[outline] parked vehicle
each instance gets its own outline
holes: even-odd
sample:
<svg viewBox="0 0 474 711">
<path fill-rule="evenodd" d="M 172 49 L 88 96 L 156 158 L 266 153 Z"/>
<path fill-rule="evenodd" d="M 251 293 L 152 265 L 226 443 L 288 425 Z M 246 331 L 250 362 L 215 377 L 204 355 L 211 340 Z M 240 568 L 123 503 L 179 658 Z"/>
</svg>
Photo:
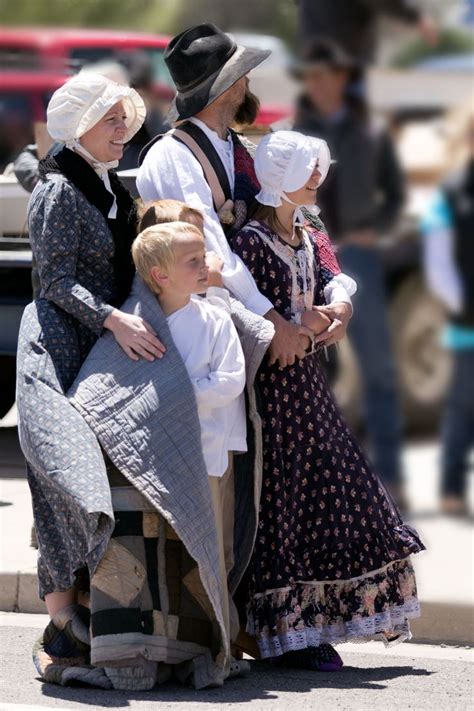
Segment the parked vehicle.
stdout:
<svg viewBox="0 0 474 711">
<path fill-rule="evenodd" d="M 0 172 L 12 160 L 25 145 L 33 141 L 33 122 L 45 120 L 45 110 L 51 94 L 73 74 L 78 72 L 85 65 L 105 60 L 116 61 L 130 67 L 133 57 L 139 53 L 148 57 L 154 72 L 156 96 L 165 103 L 171 100 L 173 93 L 172 82 L 164 62 L 163 53 L 170 38 L 159 35 L 110 31 L 54 29 L 0 29 L 0 119 Z"/>
<path fill-rule="evenodd" d="M 142 51 L 148 54 L 155 71 L 155 81 L 159 84 L 172 85 L 163 57 L 164 50 L 169 42 L 170 36 L 125 31 L 55 28 L 1 28 L 0 33 L 0 65 L 5 68 L 28 70 L 74 73 L 80 70 L 83 65 L 108 60 L 121 61 L 133 52 Z"/>
<path fill-rule="evenodd" d="M 440 347 L 440 332 L 444 319 L 443 310 L 425 288 L 420 265 L 420 245 L 418 222 L 438 177 L 433 160 L 433 142 L 425 151 L 422 134 L 433 139 L 438 136 L 436 118 L 466 95 L 465 76 L 445 77 L 423 72 L 423 79 L 407 72 L 379 71 L 370 80 L 375 107 L 395 123 L 398 140 L 408 177 L 408 199 L 403 218 L 396 233 L 389 236 L 381 246 L 385 264 L 394 344 L 397 356 L 406 428 L 419 430 L 432 428 L 437 420 L 442 404 L 450 368 L 449 356 Z M 30 259 L 25 224 L 26 207 L 28 196 L 11 177 L 2 176 L 0 180 L 0 318 L 3 326 L 0 332 L 0 393 L 0 419 L 13 403 L 14 359 L 19 321 L 24 304 L 32 297 L 29 277 Z M 257 85 L 254 90 L 264 100 L 255 126 L 250 131 L 256 138 L 274 122 L 288 115 L 288 96 L 280 91 L 281 83 L 265 71 L 266 77 L 261 79 L 262 93 Z M 347 343 L 342 349 L 343 362 L 338 390 L 343 404 L 356 421 L 359 408 L 359 376 Z M 127 171 L 121 178 L 134 189 L 134 171 Z M 44 108 L 46 94 L 39 92 L 41 99 L 35 98 L 34 105 Z M 421 81 L 431 90 L 420 94 Z M 431 117 L 435 119 L 431 124 L 425 121 Z M 2 85 L 0 76 L 0 107 Z"/>
</svg>

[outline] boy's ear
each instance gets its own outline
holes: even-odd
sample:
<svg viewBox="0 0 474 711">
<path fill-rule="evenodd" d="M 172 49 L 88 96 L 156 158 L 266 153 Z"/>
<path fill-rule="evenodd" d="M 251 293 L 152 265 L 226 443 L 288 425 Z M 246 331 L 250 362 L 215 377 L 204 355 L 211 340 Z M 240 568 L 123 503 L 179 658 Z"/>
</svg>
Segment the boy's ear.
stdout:
<svg viewBox="0 0 474 711">
<path fill-rule="evenodd" d="M 158 266 L 153 266 L 150 271 L 151 277 L 156 284 L 160 287 L 166 285 L 169 279 L 168 275 Z"/>
</svg>

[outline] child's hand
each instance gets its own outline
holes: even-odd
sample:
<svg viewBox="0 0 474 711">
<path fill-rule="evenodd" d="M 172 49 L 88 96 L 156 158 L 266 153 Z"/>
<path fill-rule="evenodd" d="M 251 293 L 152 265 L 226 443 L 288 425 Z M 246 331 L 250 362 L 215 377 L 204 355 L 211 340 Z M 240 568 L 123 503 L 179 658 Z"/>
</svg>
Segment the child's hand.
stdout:
<svg viewBox="0 0 474 711">
<path fill-rule="evenodd" d="M 223 282 L 221 274 L 224 264 L 223 260 L 218 254 L 213 251 L 207 251 L 206 254 L 206 263 L 209 269 L 208 276 L 208 285 L 210 286 L 223 287 Z"/>
<path fill-rule="evenodd" d="M 309 311 L 305 311 L 302 315 L 301 320 L 301 324 L 307 327 L 316 335 L 320 334 L 327 330 L 331 323 L 331 319 L 327 315 L 314 310 Z"/>
<path fill-rule="evenodd" d="M 344 302 L 335 302 L 325 306 L 314 306 L 312 311 L 316 311 L 330 318 L 331 323 L 328 329 L 316 337 L 316 342 L 323 342 L 326 347 L 339 341 L 345 336 L 349 321 L 352 315 L 352 305 Z"/>
</svg>

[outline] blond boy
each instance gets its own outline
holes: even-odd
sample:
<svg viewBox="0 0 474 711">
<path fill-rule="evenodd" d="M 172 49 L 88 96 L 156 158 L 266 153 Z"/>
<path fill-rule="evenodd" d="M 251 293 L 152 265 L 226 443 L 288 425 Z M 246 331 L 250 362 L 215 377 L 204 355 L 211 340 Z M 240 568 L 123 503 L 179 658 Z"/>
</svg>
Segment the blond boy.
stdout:
<svg viewBox="0 0 474 711">
<path fill-rule="evenodd" d="M 245 360 L 237 333 L 228 312 L 197 295 L 206 293 L 209 281 L 209 270 L 202 231 L 190 220 L 199 218 L 198 210 L 196 215 L 188 214 L 190 221 L 164 222 L 150 226 L 139 234 L 132 246 L 132 255 L 138 274 L 154 293 L 166 317 L 175 344 L 183 360 L 194 388 L 201 427 L 202 448 L 208 474 L 215 515 L 220 554 L 223 607 L 229 638 L 235 636 L 238 630 L 233 604 L 228 593 L 227 576 L 233 564 L 233 534 L 234 512 L 232 453 L 247 451 L 245 405 L 243 393 L 245 386 Z M 174 214 L 170 209 L 167 216 Z"/>
</svg>

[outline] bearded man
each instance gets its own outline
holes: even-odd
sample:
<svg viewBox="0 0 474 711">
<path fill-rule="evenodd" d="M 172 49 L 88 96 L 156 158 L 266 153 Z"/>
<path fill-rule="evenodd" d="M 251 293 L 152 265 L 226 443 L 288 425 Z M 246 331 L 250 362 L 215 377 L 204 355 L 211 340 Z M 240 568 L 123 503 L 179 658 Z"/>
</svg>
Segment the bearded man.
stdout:
<svg viewBox="0 0 474 711">
<path fill-rule="evenodd" d="M 204 218 L 204 231 L 207 249 L 217 253 L 224 263 L 222 275 L 225 287 L 252 312 L 265 317 L 275 325 L 275 335 L 269 350 L 270 359 L 285 367 L 304 357 L 309 333 L 305 327 L 285 320 L 274 310 L 271 302 L 260 293 L 251 274 L 241 260 L 231 251 L 227 238 L 229 230 L 239 229 L 248 220 L 248 212 L 259 189 L 247 141 L 229 128 L 236 124 L 253 124 L 258 113 L 259 101 L 249 90 L 248 73 L 268 57 L 269 51 L 240 46 L 213 24 L 205 23 L 188 29 L 173 38 L 165 52 L 165 61 L 178 90 L 169 117 L 179 127 L 155 139 L 149 146 L 138 174 L 137 185 L 141 198 L 146 202 L 159 199 L 176 199 L 202 211 Z M 342 337 L 351 314 L 350 297 L 336 279 L 329 309 L 336 309 L 328 314 L 334 318 L 329 336 L 332 342 Z M 219 205 L 216 199 L 216 187 L 222 198 Z"/>
</svg>

